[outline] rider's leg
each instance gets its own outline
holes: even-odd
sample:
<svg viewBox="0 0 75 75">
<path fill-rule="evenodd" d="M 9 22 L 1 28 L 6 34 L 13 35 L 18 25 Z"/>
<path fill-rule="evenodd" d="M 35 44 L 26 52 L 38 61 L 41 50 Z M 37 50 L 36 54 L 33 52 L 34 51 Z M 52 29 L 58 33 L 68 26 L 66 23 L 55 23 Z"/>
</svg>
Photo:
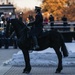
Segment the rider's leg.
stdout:
<svg viewBox="0 0 75 75">
<path fill-rule="evenodd" d="M 35 36 L 33 36 L 34 45 L 33 49 L 35 49 L 39 48 L 38 41 L 37 42 L 37 37 Z"/>
</svg>

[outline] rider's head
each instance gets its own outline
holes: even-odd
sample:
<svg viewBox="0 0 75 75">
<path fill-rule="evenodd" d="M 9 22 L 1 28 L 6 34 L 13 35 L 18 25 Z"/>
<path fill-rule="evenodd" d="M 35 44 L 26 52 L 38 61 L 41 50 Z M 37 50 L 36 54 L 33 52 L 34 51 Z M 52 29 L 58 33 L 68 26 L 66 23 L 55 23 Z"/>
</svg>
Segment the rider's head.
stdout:
<svg viewBox="0 0 75 75">
<path fill-rule="evenodd" d="M 41 11 L 41 7 L 35 6 L 35 11 L 36 13 Z"/>
</svg>

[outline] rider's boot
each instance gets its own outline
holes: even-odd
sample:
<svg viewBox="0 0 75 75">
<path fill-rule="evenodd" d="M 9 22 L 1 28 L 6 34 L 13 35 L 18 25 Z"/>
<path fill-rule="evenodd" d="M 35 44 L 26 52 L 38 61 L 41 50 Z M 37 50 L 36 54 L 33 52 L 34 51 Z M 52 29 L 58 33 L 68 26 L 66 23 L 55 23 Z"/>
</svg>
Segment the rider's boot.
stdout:
<svg viewBox="0 0 75 75">
<path fill-rule="evenodd" d="M 38 42 L 36 36 L 34 36 L 33 38 L 34 44 L 33 50 L 34 48 L 34 50 L 39 48 Z"/>
</svg>

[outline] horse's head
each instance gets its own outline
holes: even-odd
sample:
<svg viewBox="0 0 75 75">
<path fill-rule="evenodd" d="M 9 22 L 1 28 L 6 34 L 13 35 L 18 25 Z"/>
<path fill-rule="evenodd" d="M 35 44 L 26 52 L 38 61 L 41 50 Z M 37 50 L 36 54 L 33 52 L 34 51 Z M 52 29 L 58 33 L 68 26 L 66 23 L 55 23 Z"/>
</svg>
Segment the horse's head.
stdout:
<svg viewBox="0 0 75 75">
<path fill-rule="evenodd" d="M 9 27 L 10 31 L 11 34 L 14 30 L 18 38 L 22 36 L 23 35 L 27 35 L 28 29 L 26 25 L 22 22 L 17 19 L 11 19 L 10 24 L 10 29 Z"/>
</svg>

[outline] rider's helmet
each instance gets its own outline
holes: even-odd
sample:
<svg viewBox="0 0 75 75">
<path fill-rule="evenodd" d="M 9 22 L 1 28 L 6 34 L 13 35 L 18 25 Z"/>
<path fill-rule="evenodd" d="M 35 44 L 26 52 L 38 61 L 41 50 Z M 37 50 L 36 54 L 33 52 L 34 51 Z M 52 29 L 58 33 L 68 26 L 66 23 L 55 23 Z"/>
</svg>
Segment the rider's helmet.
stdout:
<svg viewBox="0 0 75 75">
<path fill-rule="evenodd" d="M 41 11 L 41 7 L 35 6 L 35 10 L 36 12 L 40 12 Z"/>
</svg>

